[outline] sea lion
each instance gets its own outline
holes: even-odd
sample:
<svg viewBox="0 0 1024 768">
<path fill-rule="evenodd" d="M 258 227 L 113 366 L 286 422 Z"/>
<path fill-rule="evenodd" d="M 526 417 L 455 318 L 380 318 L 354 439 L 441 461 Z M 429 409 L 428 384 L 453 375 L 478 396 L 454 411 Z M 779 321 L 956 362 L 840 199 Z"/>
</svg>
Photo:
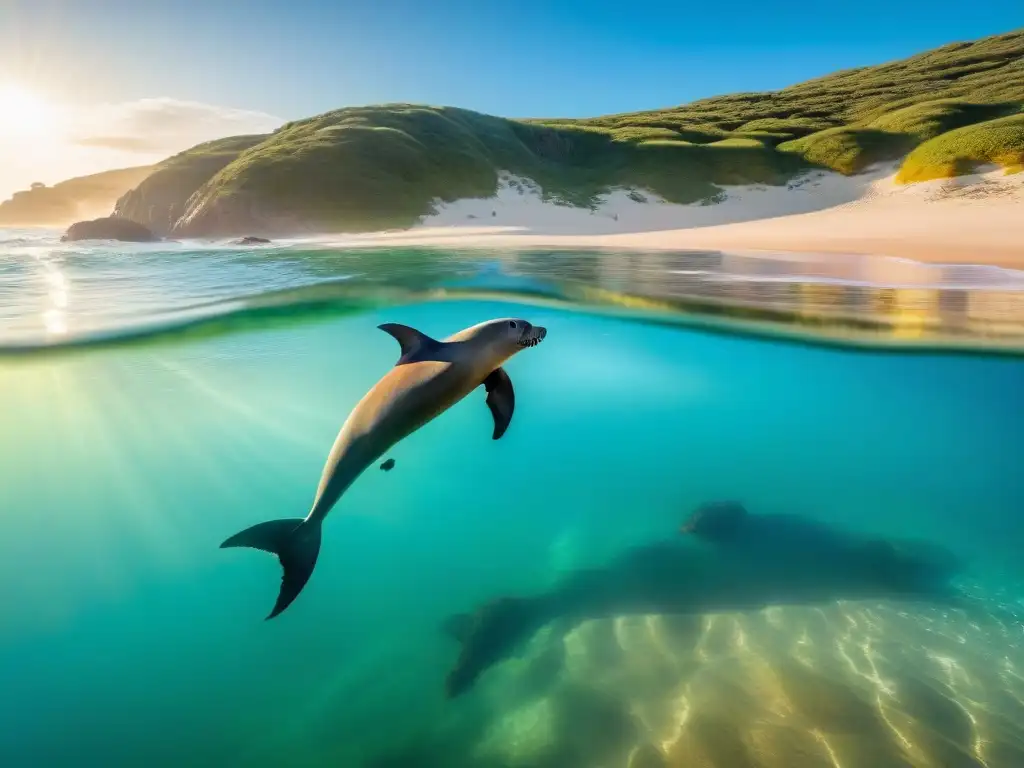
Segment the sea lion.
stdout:
<svg viewBox="0 0 1024 768">
<path fill-rule="evenodd" d="M 461 645 L 458 657 L 444 684 L 448 698 L 462 695 L 490 667 L 511 655 L 540 628 L 557 621 L 565 630 L 585 620 L 638 614 L 697 614 L 720 611 L 756 610 L 769 605 L 817 604 L 846 599 L 899 598 L 957 605 L 960 596 L 947 582 L 960 569 L 960 562 L 945 549 L 919 542 L 888 541 L 853 535 L 796 515 L 752 515 L 734 502 L 717 502 L 698 507 L 699 519 L 728 521 L 729 535 L 720 537 L 678 537 L 631 548 L 605 566 L 570 573 L 548 590 L 532 596 L 506 596 L 488 601 L 475 612 L 450 616 L 440 628 Z"/>
<path fill-rule="evenodd" d="M 379 467 L 382 471 L 388 472 L 395 467 L 395 462 L 394 458 L 389 458 L 381 463 Z"/>
<path fill-rule="evenodd" d="M 546 336 L 546 329 L 517 318 L 501 318 L 474 325 L 440 341 L 407 326 L 388 322 L 378 327 L 399 341 L 401 352 L 398 361 L 356 405 L 341 428 L 328 457 L 310 510 L 305 518 L 276 520 L 258 524 L 224 540 L 220 548 L 251 547 L 277 555 L 284 570 L 277 602 L 267 619 L 277 616 L 294 601 L 311 576 L 320 551 L 322 521 L 353 482 L 387 450 L 483 385 L 494 424 L 492 439 L 497 440 L 508 430 L 515 404 L 513 385 L 502 364 L 519 351 L 538 345 Z"/>
</svg>

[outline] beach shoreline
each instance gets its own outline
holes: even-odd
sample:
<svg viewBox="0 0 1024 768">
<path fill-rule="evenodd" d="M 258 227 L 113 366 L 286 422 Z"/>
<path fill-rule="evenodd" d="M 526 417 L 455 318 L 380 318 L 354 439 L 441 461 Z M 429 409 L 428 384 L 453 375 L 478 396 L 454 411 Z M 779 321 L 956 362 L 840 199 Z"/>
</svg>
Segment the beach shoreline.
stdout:
<svg viewBox="0 0 1024 768">
<path fill-rule="evenodd" d="M 891 165 L 849 178 L 832 173 L 811 174 L 796 185 L 773 187 L 736 187 L 728 189 L 720 203 L 683 205 L 664 202 L 644 191 L 641 203 L 635 200 L 636 191 L 617 190 L 603 197 L 595 209 L 570 208 L 542 200 L 539 192 L 515 179 L 504 178 L 495 197 L 463 200 L 437 206 L 437 212 L 412 229 L 329 237 L 338 246 L 439 246 L 465 248 L 590 248 L 624 250 L 717 250 L 769 256 L 775 253 L 883 256 L 934 264 L 979 264 L 1024 270 L 1024 173 L 1006 174 L 1001 169 L 987 169 L 973 175 L 907 185 L 897 185 Z"/>
</svg>

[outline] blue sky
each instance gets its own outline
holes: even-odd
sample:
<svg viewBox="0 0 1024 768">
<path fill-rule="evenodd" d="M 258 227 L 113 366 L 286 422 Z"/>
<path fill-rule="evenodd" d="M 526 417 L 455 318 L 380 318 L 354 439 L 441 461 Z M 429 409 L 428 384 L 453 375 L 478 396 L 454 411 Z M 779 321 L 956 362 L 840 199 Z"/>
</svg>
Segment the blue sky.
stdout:
<svg viewBox="0 0 1024 768">
<path fill-rule="evenodd" d="M 105 169 L 153 163 L 199 142 L 228 135 L 271 131 L 283 122 L 343 106 L 398 101 L 460 106 L 509 117 L 585 116 L 669 106 L 720 93 L 773 89 L 840 69 L 901 58 L 941 44 L 1003 32 L 1024 25 L 1023 0 L 986 0 L 975 7 L 949 0 L 861 0 L 853 7 L 843 3 L 712 2 L 599 0 L 105 0 L 0 0 L 0 199 L 36 180 L 48 183 Z"/>
<path fill-rule="evenodd" d="M 687 2 L 571 0 L 288 0 L 4 0 L 0 16 L 0 73 L 66 99 L 109 100 L 168 97 L 263 111 L 291 119 L 343 105 L 401 100 L 458 105 L 507 116 L 578 116 L 665 106 L 723 92 L 776 88 L 837 69 L 899 58 L 949 41 L 975 38 L 1024 25 L 1022 0 L 988 0 L 973 9 L 962 1 L 861 0 L 857 3 Z"/>
</svg>

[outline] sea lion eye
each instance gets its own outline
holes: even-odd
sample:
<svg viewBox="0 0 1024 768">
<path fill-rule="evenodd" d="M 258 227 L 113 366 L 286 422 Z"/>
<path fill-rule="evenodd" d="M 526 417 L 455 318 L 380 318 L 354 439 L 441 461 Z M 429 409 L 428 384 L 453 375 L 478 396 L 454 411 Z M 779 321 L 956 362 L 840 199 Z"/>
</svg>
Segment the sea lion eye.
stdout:
<svg viewBox="0 0 1024 768">
<path fill-rule="evenodd" d="M 513 329 L 517 328 L 517 324 L 516 321 L 509 321 L 509 327 Z"/>
</svg>

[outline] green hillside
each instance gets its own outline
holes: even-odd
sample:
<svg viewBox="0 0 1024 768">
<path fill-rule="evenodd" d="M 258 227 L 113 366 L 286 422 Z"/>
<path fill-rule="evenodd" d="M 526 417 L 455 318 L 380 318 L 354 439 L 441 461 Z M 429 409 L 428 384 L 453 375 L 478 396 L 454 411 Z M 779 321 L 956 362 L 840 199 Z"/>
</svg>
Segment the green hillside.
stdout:
<svg viewBox="0 0 1024 768">
<path fill-rule="evenodd" d="M 281 234 L 308 231 L 361 231 L 412 225 L 432 209 L 433 202 L 494 195 L 500 171 L 533 179 L 547 199 L 566 205 L 593 206 L 598 195 L 618 187 L 646 188 L 672 202 L 714 204 L 724 185 L 750 183 L 779 185 L 812 168 L 855 174 L 880 161 L 906 160 L 899 178 L 911 181 L 967 172 L 978 164 L 997 163 L 1012 169 L 1020 166 L 1020 116 L 1024 98 L 1024 30 L 970 42 L 952 44 L 897 62 L 840 72 L 773 92 L 736 94 L 700 100 L 673 108 L 579 120 L 557 119 L 509 120 L 455 108 L 397 104 L 342 109 L 286 125 L 265 138 L 243 137 L 196 173 L 170 173 L 176 160 L 189 165 L 211 152 L 208 144 L 177 156 L 119 203 L 118 211 L 162 232 L 170 226 L 181 235 Z"/>
<path fill-rule="evenodd" d="M 185 210 L 189 198 L 219 171 L 238 157 L 240 153 L 266 139 L 264 134 L 232 137 L 206 142 L 179 153 L 156 165 L 151 173 L 138 186 L 125 192 L 116 202 L 115 215 L 137 221 L 157 233 L 167 234 Z"/>
<path fill-rule="evenodd" d="M 490 196 L 495 192 L 500 170 L 532 179 L 540 185 L 546 198 L 566 205 L 591 206 L 598 195 L 615 186 L 642 186 L 674 201 L 690 202 L 711 198 L 718 190 L 715 183 L 782 183 L 803 166 L 801 159 L 758 146 L 708 148 L 674 142 L 619 141 L 602 132 L 582 128 L 533 125 L 454 108 L 397 104 L 344 109 L 284 126 L 268 140 L 244 152 L 200 189 L 178 227 L 179 233 L 197 235 L 292 231 L 298 228 L 366 230 L 409 225 L 430 211 L 431 201 Z"/>
<path fill-rule="evenodd" d="M 1024 112 L 1010 116 L 977 123 L 940 134 L 916 147 L 902 163 L 897 179 L 905 183 L 954 176 L 968 173 L 977 166 L 990 165 L 1001 165 L 1009 173 L 1024 171 Z"/>
<path fill-rule="evenodd" d="M 64 226 L 74 221 L 108 215 L 118 197 L 142 182 L 152 171 L 152 166 L 141 166 L 104 172 L 70 179 L 51 186 L 36 183 L 28 190 L 17 192 L 9 199 L 0 204 L 0 226 Z"/>
</svg>

